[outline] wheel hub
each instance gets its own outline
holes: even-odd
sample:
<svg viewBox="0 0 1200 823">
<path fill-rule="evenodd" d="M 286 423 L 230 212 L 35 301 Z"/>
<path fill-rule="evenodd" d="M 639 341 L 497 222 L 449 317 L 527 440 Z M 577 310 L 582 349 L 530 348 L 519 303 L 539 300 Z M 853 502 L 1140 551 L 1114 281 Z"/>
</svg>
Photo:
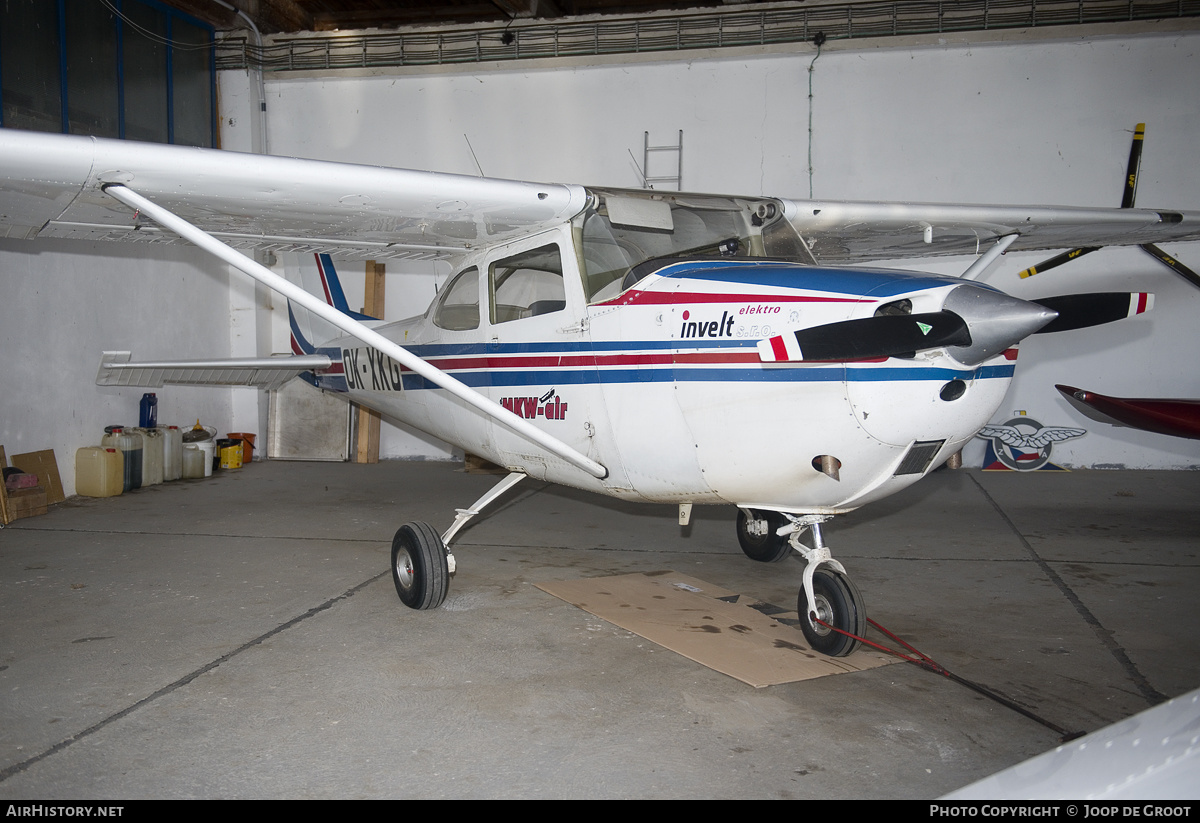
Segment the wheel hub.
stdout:
<svg viewBox="0 0 1200 823">
<path fill-rule="evenodd" d="M 816 595 L 814 604 L 810 609 L 809 622 L 813 632 L 818 635 L 824 636 L 829 634 L 832 630 L 826 624 L 830 624 L 833 620 L 833 610 L 828 600 L 822 595 Z M 823 623 L 814 621 L 810 613 L 815 611 L 817 620 L 823 621 Z"/>
<path fill-rule="evenodd" d="M 407 551 L 401 551 L 397 553 L 395 568 L 396 577 L 399 584 L 406 590 L 410 590 L 414 582 L 414 574 L 412 561 L 410 556 Z"/>
</svg>

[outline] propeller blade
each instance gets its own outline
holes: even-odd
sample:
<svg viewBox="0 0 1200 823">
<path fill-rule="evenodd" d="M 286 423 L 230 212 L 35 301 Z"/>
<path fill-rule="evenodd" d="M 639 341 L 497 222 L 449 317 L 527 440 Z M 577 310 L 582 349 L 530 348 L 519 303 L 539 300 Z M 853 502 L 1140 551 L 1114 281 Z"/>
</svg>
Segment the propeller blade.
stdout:
<svg viewBox="0 0 1200 823">
<path fill-rule="evenodd" d="M 1089 253 L 1096 251 L 1103 247 L 1080 247 L 1060 254 L 1050 258 L 1036 265 L 1019 272 L 1019 277 L 1024 279 L 1054 268 Z"/>
<path fill-rule="evenodd" d="M 878 316 L 822 325 L 787 333 L 758 342 L 759 357 L 765 362 L 810 361 L 851 361 L 910 355 L 918 351 L 952 346 L 970 346 L 972 337 L 963 318 L 954 312 L 942 311 L 934 313 L 894 316 Z"/>
<path fill-rule="evenodd" d="M 1128 160 L 1126 178 L 1121 208 L 1132 208 L 1135 202 L 1136 190 L 1143 144 L 1145 127 L 1145 123 L 1137 123 Z"/>
<path fill-rule="evenodd" d="M 1193 285 L 1200 288 L 1200 275 L 1153 244 L 1143 244 L 1140 248 L 1166 265 Z"/>
<path fill-rule="evenodd" d="M 1125 186 L 1121 208 L 1132 208 L 1135 203 L 1137 181 L 1140 171 L 1140 164 L 1144 139 L 1145 123 L 1139 123 L 1136 127 L 1128 161 Z M 1200 288 L 1200 275 L 1153 244 L 1144 244 L 1140 247 L 1153 257 L 1166 265 L 1194 286 Z"/>
<path fill-rule="evenodd" d="M 1153 306 L 1154 295 L 1150 293 L 1131 293 L 1119 292 L 1066 295 L 1030 301 L 1057 312 L 1059 317 L 1042 328 L 1038 333 L 1051 333 L 1086 328 L 1116 321 L 1149 311 Z"/>
<path fill-rule="evenodd" d="M 1144 140 L 1145 123 L 1137 123 L 1129 154 L 1121 204 L 1122 209 L 1134 208 Z M 1200 275 L 1152 244 L 1145 244 L 1140 247 L 1149 254 L 1165 264 L 1196 287 L 1200 288 Z M 1100 247 L 1081 247 L 1055 256 L 1043 262 L 1019 272 L 1019 277 L 1023 279 L 1056 267 L 1095 250 Z M 1042 331 L 1063 330 L 1051 327 Z"/>
</svg>

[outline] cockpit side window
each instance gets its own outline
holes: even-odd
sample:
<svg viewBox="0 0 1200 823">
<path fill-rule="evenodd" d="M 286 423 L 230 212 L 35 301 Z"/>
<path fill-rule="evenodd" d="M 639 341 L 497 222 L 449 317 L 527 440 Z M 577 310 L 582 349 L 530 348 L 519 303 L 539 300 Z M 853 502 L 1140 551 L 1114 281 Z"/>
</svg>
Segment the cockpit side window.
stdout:
<svg viewBox="0 0 1200 823">
<path fill-rule="evenodd" d="M 479 272 L 475 266 L 461 271 L 443 291 L 432 318 L 435 325 L 443 329 L 454 331 L 464 331 L 479 328 Z"/>
<path fill-rule="evenodd" d="M 566 308 L 566 294 L 561 256 L 558 245 L 550 244 L 497 261 L 489 269 L 491 304 L 491 323 L 498 324 L 561 311 Z"/>
</svg>

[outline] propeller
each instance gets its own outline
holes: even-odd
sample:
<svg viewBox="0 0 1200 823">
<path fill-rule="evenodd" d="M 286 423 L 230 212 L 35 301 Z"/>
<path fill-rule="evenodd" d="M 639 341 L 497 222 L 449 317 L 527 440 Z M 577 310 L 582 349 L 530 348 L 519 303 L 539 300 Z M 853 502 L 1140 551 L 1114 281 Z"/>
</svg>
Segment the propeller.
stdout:
<svg viewBox="0 0 1200 823">
<path fill-rule="evenodd" d="M 883 314 L 800 329 L 758 341 L 757 349 L 762 362 L 839 362 L 913 356 L 916 352 L 945 348 L 953 359 L 965 365 L 975 365 L 996 356 L 1028 335 L 1087 328 L 1135 316 L 1153 308 L 1154 294 L 1117 292 L 1067 295 L 1028 301 L 967 283 L 947 294 L 942 311 L 918 314 Z"/>
<path fill-rule="evenodd" d="M 950 311 L 894 316 L 882 315 L 816 326 L 762 340 L 758 344 L 760 358 L 766 362 L 803 361 L 852 361 L 911 355 L 917 351 L 952 346 L 967 346 L 971 344 L 971 336 L 964 318 Z"/>
<path fill-rule="evenodd" d="M 1076 294 L 1045 298 L 1030 301 L 1058 313 L 1058 317 L 1035 333 L 1052 333 L 1092 327 L 1135 316 L 1148 311 L 1153 307 L 1154 295 L 1150 293 L 1107 292 L 1109 293 Z"/>
<path fill-rule="evenodd" d="M 1027 278 L 1056 267 L 1082 256 L 1098 250 L 1103 247 L 1096 246 L 1092 247 L 1081 247 L 1064 252 L 1038 264 L 1021 271 L 1018 276 L 1023 279 Z"/>
<path fill-rule="evenodd" d="M 912 356 L 917 352 L 945 348 L 956 361 L 965 365 L 975 365 L 1000 354 L 1012 345 L 1055 319 L 1056 311 L 974 284 L 962 284 L 948 293 L 939 312 L 916 314 L 884 313 L 886 306 L 871 317 L 825 324 L 785 333 L 757 342 L 760 359 L 765 362 L 846 361 Z"/>
<path fill-rule="evenodd" d="M 1140 246 L 1142 250 L 1166 265 L 1179 275 L 1200 289 L 1200 275 L 1176 259 L 1169 255 L 1156 245 L 1148 243 Z"/>
<path fill-rule="evenodd" d="M 1134 208 L 1144 139 L 1145 123 L 1137 123 L 1135 130 L 1128 160 L 1122 197 L 1121 208 L 1125 209 Z M 1200 289 L 1200 275 L 1152 243 L 1140 244 L 1140 248 L 1148 254 L 1163 263 L 1194 286 Z M 1023 279 L 1054 268 L 1096 250 L 1101 247 L 1080 247 L 1060 254 L 1020 272 L 1019 277 Z"/>
<path fill-rule="evenodd" d="M 1140 169 L 1145 127 L 1145 123 L 1138 123 L 1135 128 L 1128 161 L 1124 188 L 1122 197 L 1121 208 L 1132 208 L 1135 203 L 1137 180 Z"/>
</svg>

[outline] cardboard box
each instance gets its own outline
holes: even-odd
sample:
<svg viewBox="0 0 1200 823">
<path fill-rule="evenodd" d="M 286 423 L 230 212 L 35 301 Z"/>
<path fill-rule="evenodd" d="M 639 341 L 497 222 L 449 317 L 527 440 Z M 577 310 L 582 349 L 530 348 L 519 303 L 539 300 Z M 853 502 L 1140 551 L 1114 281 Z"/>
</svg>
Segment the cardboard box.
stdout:
<svg viewBox="0 0 1200 823">
<path fill-rule="evenodd" d="M 7 508 L 8 512 L 7 523 L 19 519 L 47 513 L 47 493 L 43 487 L 38 486 L 31 488 L 8 492 Z"/>
<path fill-rule="evenodd" d="M 18 519 L 47 513 L 48 502 L 61 502 L 62 498 L 61 485 L 52 450 L 17 456 L 26 464 L 20 467 L 27 472 L 33 469 L 32 473 L 38 474 L 40 486 L 8 492 L 0 481 L 0 524 L 6 525 Z M 9 467 L 4 447 L 0 444 L 0 468 Z M 52 490 L 47 494 L 47 477 Z"/>
</svg>

